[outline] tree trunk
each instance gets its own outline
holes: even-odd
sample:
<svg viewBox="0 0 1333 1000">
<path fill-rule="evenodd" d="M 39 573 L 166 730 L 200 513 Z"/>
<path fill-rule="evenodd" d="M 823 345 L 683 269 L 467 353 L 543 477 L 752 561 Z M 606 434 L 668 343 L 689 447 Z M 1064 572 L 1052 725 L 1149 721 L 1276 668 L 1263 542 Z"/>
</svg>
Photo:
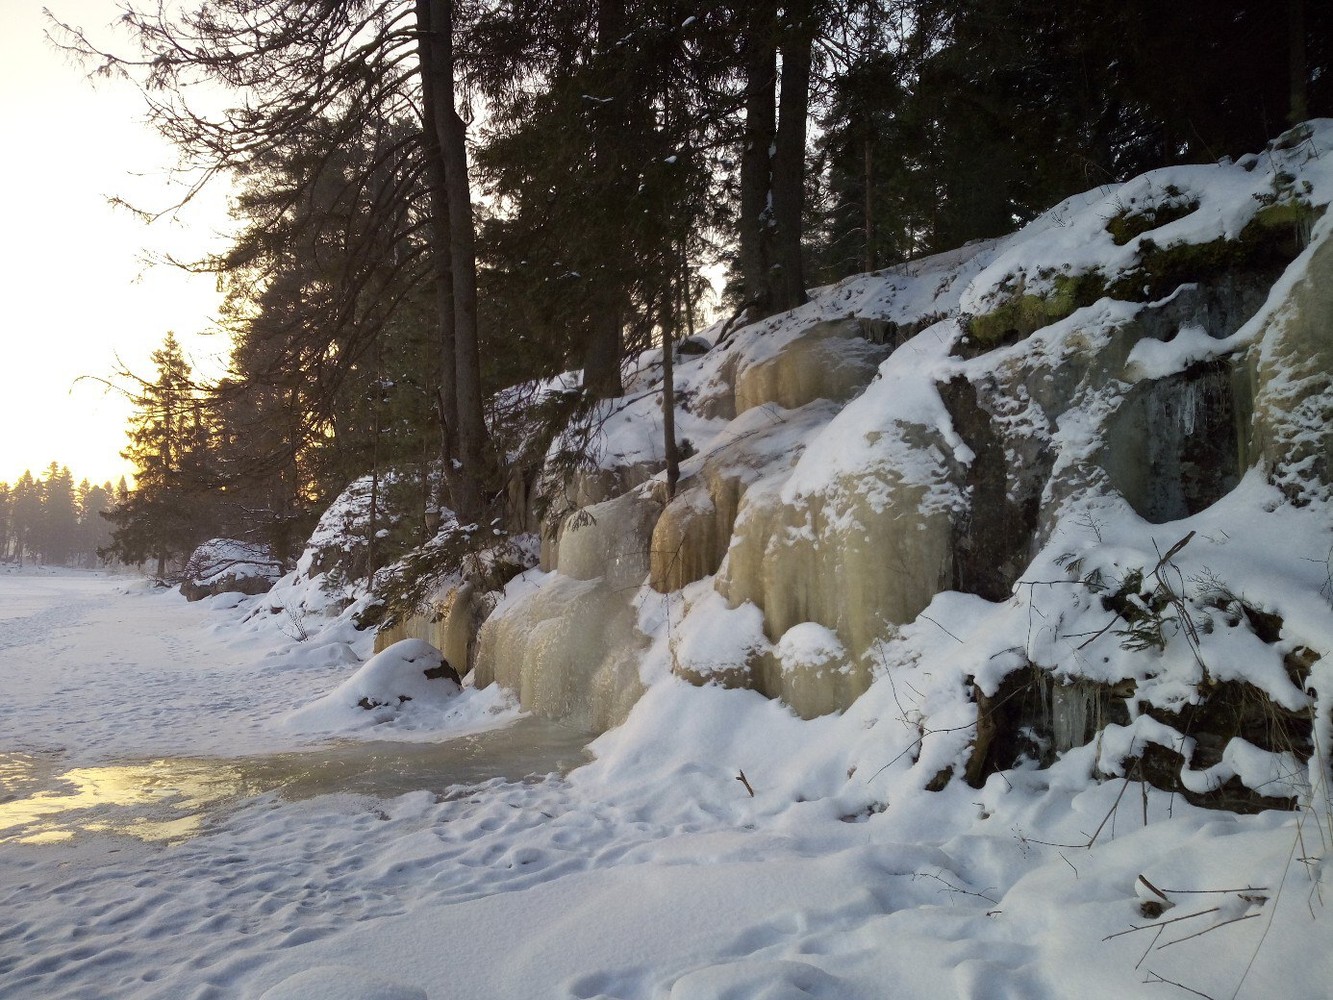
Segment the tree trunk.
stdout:
<svg viewBox="0 0 1333 1000">
<path fill-rule="evenodd" d="M 623 352 L 621 310 L 611 302 L 609 295 L 594 295 L 591 300 L 594 304 L 582 357 L 584 376 L 583 384 L 586 391 L 596 399 L 611 399 L 623 394 L 620 359 Z"/>
<path fill-rule="evenodd" d="M 769 0 L 759 0 L 750 7 L 750 19 L 744 44 L 745 86 L 745 120 L 740 165 L 739 263 L 743 301 L 749 303 L 750 318 L 758 319 L 770 314 L 772 295 L 772 209 L 771 192 L 773 147 L 776 129 L 775 106 L 777 68 L 776 55 L 776 4 Z"/>
<path fill-rule="evenodd" d="M 422 77 L 423 135 L 427 163 L 431 216 L 429 235 L 435 282 L 437 342 L 440 371 L 436 394 L 437 417 L 440 428 L 440 456 L 446 491 L 453 494 L 456 477 L 454 472 L 456 409 L 456 388 L 455 327 L 448 206 L 444 165 L 439 139 L 437 93 L 446 83 L 440 79 L 431 41 L 429 0 L 416 0 L 416 16 L 419 34 L 418 51 Z M 450 498 L 441 504 L 452 508 L 454 502 Z"/>
<path fill-rule="evenodd" d="M 475 236 L 468 174 L 465 127 L 454 106 L 453 30 L 451 0 L 416 0 L 416 15 L 422 39 L 420 46 L 423 100 L 434 142 L 428 144 L 428 151 L 438 150 L 438 162 L 431 166 L 432 185 L 443 192 L 435 199 L 437 228 L 447 228 L 447 245 L 436 245 L 438 279 L 437 304 L 441 310 L 441 417 L 445 473 L 450 485 L 453 508 L 463 522 L 476 519 L 482 513 L 482 489 L 487 477 L 485 459 L 486 431 L 483 415 L 478 341 Z"/>
<path fill-rule="evenodd" d="M 1308 67 L 1307 63 L 1304 0 L 1288 0 L 1289 40 L 1289 84 L 1290 92 L 1289 123 L 1294 126 L 1308 119 L 1307 85 Z"/>
<path fill-rule="evenodd" d="M 811 70 L 811 50 L 814 31 L 812 0 L 798 0 L 788 6 L 788 22 L 785 27 L 781 49 L 782 63 L 779 120 L 773 160 L 772 181 L 775 264 L 773 313 L 793 308 L 807 302 L 802 257 L 805 158 Z"/>
<path fill-rule="evenodd" d="M 863 151 L 864 169 L 863 173 L 864 195 L 864 269 L 867 274 L 876 270 L 874 202 L 873 149 L 873 140 L 868 137 L 863 140 Z"/>
<path fill-rule="evenodd" d="M 374 418 L 372 444 L 372 471 L 368 525 L 366 565 L 365 570 L 365 581 L 373 580 L 377 559 L 379 490 L 380 482 L 378 445 L 380 432 L 379 419 L 379 407 L 377 398 Z"/>
<path fill-rule="evenodd" d="M 667 500 L 674 498 L 679 477 L 679 456 L 675 437 L 674 344 L 675 311 L 672 292 L 672 283 L 669 278 L 661 293 L 659 318 L 663 355 L 663 385 L 662 402 L 663 436 Z"/>
<path fill-rule="evenodd" d="M 603 186 L 597 230 L 608 245 L 611 267 L 605 268 L 595 287 L 589 283 L 586 337 L 581 350 L 584 390 L 597 399 L 615 398 L 623 394 L 621 363 L 623 352 L 623 325 L 628 297 L 624 290 L 623 232 L 625 226 L 622 167 L 622 148 L 628 128 L 624 80 L 618 78 L 623 70 L 620 42 L 626 31 L 624 0 L 601 0 L 597 4 L 597 73 L 593 78 L 601 98 L 617 97 L 598 107 L 589 120 L 591 131 L 591 176 Z"/>
</svg>

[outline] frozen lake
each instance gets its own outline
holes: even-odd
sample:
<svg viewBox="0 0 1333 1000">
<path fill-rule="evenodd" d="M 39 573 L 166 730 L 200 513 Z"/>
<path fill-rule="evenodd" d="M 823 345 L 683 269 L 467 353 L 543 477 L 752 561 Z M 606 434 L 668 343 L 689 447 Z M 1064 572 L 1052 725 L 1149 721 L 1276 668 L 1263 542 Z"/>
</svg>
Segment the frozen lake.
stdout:
<svg viewBox="0 0 1333 1000">
<path fill-rule="evenodd" d="M 587 735 L 535 717 L 511 718 L 501 727 L 430 741 L 375 739 L 316 739 L 255 728 L 299 691 L 303 679 L 316 686 L 331 669 L 290 656 L 281 668 L 256 671 L 254 665 L 273 661 L 258 639 L 243 639 L 171 594 L 147 592 L 136 579 L 93 573 L 12 569 L 0 574 L 0 675 L 9 694 L 7 709 L 0 718 L 0 842 L 53 843 L 87 832 L 124 834 L 147 840 L 171 840 L 196 833 L 221 810 L 255 796 L 274 792 L 288 801 L 340 793 L 390 797 L 425 789 L 442 795 L 451 787 L 566 772 L 586 760 Z M 348 664 L 334 666 L 334 675 L 348 673 Z M 307 700 L 321 690 L 304 691 Z"/>
<path fill-rule="evenodd" d="M 0 752 L 0 843 L 54 843 L 88 832 L 123 834 L 150 841 L 171 841 L 198 834 L 222 811 L 259 794 L 274 793 L 289 801 L 340 794 L 392 797 L 424 789 L 440 795 L 466 793 L 466 787 L 498 778 L 513 781 L 554 773 L 562 774 L 586 760 L 587 735 L 540 719 L 524 717 L 498 729 L 434 743 L 342 740 L 318 748 L 240 757 L 164 757 L 66 768 L 59 753 Z"/>
<path fill-rule="evenodd" d="M 499 693 L 462 692 L 470 711 L 381 726 L 362 724 L 340 735 L 295 732 L 293 714 L 339 687 L 369 654 L 370 636 L 293 642 L 275 616 L 247 622 L 245 607 L 193 605 L 124 577 L 0 572 L 0 996 L 7 1000 L 547 1000 L 882 1000 L 884 996 L 1117 1000 L 1166 995 L 1176 982 L 1207 996 L 1324 998 L 1333 973 L 1323 896 L 1328 864 L 1310 846 L 1322 831 L 1314 818 L 1284 812 L 1241 817 L 1195 810 L 1154 791 L 1117 812 L 1124 782 L 1090 783 L 1075 757 L 1047 771 L 1014 771 L 1003 781 L 926 793 L 909 770 L 880 809 L 865 809 L 864 787 L 889 753 L 868 720 L 894 711 L 889 702 L 806 723 L 754 693 L 658 682 L 623 727 L 591 743 L 587 767 L 582 735 L 518 716 Z M 1139 933 L 1142 875 L 1171 894 L 1185 923 Z M 743 768 L 754 797 L 735 779 Z"/>
</svg>

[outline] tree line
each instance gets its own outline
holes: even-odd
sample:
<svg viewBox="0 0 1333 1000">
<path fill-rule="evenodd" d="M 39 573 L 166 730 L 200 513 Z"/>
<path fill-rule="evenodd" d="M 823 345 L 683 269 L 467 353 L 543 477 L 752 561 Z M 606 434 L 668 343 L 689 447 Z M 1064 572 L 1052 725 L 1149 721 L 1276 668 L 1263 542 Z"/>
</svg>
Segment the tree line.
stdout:
<svg viewBox="0 0 1333 1000">
<path fill-rule="evenodd" d="M 90 568 L 98 564 L 99 554 L 111 541 L 111 528 L 103 515 L 131 495 L 123 476 L 115 488 L 110 481 L 98 486 L 84 478 L 76 485 L 68 467 L 53 461 L 38 479 L 28 469 L 11 485 L 0 481 L 0 562 L 12 562 L 22 566 L 25 562 Z"/>
<path fill-rule="evenodd" d="M 545 452 L 554 428 L 620 394 L 625 361 L 696 332 L 711 265 L 728 275 L 721 308 L 738 323 L 799 306 L 812 286 L 1011 230 L 1069 194 L 1167 164 L 1247 153 L 1293 122 L 1333 110 L 1329 9 L 1299 0 L 1071 1 L 1057 6 L 1035 0 L 583 0 L 554 4 L 525 0 L 201 0 L 168 8 L 130 4 L 120 22 L 130 39 L 122 52 L 100 47 L 79 30 L 56 24 L 56 36 L 100 71 L 129 77 L 141 87 L 152 123 L 176 144 L 197 185 L 230 179 L 239 231 L 226 251 L 180 265 L 215 273 L 227 295 L 220 323 L 234 344 L 226 377 L 199 386 L 170 336 L 153 360 L 157 372 L 129 379 L 139 405 L 128 454 L 139 468 L 136 490 L 115 516 L 114 552 L 164 561 L 210 533 L 265 537 L 288 556 L 318 510 L 351 479 L 369 473 L 394 514 L 382 528 L 402 547 L 424 539 L 443 508 L 465 526 L 502 523 L 514 465 Z M 583 374 L 571 391 L 516 392 L 571 369 Z M 667 431 L 668 482 L 676 441 Z"/>
</svg>

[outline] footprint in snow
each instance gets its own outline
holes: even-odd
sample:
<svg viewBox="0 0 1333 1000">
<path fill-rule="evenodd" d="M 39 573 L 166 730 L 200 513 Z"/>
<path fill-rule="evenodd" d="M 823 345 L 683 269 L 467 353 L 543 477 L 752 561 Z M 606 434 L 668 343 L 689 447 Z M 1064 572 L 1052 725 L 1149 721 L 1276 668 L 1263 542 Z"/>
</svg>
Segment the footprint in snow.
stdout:
<svg viewBox="0 0 1333 1000">
<path fill-rule="evenodd" d="M 323 1000 L 427 1000 L 427 993 L 419 988 L 397 983 L 345 966 L 321 966 L 297 973 L 261 994 L 260 1000 L 310 1000 L 313 996 Z"/>
</svg>

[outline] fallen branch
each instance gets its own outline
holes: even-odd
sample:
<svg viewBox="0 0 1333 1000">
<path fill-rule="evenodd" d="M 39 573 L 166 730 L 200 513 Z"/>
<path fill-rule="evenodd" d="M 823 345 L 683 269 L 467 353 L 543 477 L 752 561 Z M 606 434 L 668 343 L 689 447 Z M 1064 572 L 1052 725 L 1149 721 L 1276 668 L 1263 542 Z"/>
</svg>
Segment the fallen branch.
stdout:
<svg viewBox="0 0 1333 1000">
<path fill-rule="evenodd" d="M 1171 945 L 1196 938 L 1225 926 L 1260 916 L 1260 913 L 1252 913 L 1242 916 L 1233 918 L 1213 925 L 1200 931 L 1166 943 L 1160 946 L 1161 949 Z"/>
<path fill-rule="evenodd" d="M 1189 993 L 1207 1000 L 1216 1000 L 1209 995 L 1193 989 L 1173 980 L 1163 977 L 1156 973 L 1149 970 L 1148 975 L 1154 978 L 1145 981 L 1146 984 L 1160 983 L 1172 985 Z"/>
<path fill-rule="evenodd" d="M 1143 925 L 1133 926 L 1127 929 L 1108 935 L 1102 939 L 1103 942 L 1142 930 L 1160 929 L 1170 924 L 1217 912 L 1221 908 L 1216 907 L 1206 910 L 1184 915 L 1155 923 Z"/>
</svg>

